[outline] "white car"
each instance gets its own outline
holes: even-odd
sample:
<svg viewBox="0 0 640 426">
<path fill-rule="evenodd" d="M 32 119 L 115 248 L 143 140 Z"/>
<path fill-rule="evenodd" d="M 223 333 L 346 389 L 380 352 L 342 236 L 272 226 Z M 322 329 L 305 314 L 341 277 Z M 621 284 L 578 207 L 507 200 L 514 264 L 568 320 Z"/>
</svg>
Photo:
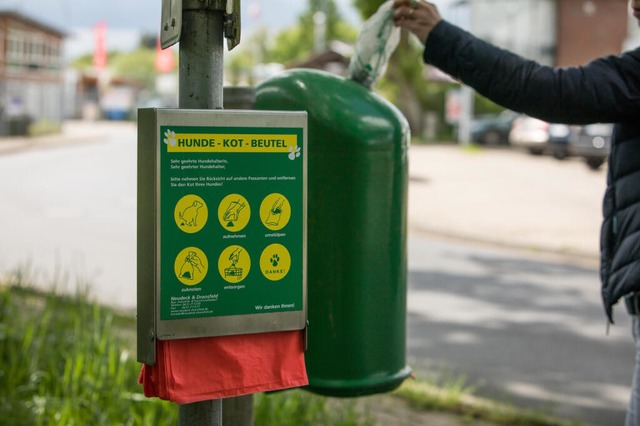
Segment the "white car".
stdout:
<svg viewBox="0 0 640 426">
<path fill-rule="evenodd" d="M 569 126 L 562 124 L 554 124 L 534 118 L 526 116 L 520 116 L 514 120 L 509 136 L 509 142 L 512 146 L 527 149 L 531 154 L 539 155 L 545 152 L 550 142 L 555 142 L 564 140 L 569 138 L 571 134 L 571 130 Z"/>
</svg>

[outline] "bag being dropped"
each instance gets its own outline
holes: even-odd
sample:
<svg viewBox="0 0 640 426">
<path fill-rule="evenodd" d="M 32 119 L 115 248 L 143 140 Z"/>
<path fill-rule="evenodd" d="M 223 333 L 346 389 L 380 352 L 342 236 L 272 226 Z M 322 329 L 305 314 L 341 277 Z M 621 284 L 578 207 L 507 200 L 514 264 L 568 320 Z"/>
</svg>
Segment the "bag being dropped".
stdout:
<svg viewBox="0 0 640 426">
<path fill-rule="evenodd" d="M 349 78 L 360 83 L 366 87 L 370 87 L 377 82 L 386 70 L 388 60 L 397 46 L 400 36 L 400 29 L 393 25 L 393 12 L 392 8 L 393 1 L 389 0 L 381 5 L 378 9 L 364 24 L 356 42 L 355 51 L 349 65 Z"/>
</svg>

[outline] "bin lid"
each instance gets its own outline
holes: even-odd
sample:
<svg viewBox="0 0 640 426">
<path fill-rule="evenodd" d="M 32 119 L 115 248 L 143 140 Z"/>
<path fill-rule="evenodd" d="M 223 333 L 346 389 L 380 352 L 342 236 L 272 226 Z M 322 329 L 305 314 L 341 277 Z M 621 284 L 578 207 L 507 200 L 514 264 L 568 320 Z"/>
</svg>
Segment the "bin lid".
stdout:
<svg viewBox="0 0 640 426">
<path fill-rule="evenodd" d="M 303 110 L 308 112 L 308 127 L 310 147 L 316 150 L 343 150 L 348 149 L 387 150 L 398 149 L 405 150 L 408 146 L 410 135 L 408 122 L 399 109 L 378 94 L 358 83 L 340 76 L 323 71 L 306 69 L 293 69 L 278 75 L 259 84 L 256 89 L 256 109 L 267 110 Z"/>
</svg>

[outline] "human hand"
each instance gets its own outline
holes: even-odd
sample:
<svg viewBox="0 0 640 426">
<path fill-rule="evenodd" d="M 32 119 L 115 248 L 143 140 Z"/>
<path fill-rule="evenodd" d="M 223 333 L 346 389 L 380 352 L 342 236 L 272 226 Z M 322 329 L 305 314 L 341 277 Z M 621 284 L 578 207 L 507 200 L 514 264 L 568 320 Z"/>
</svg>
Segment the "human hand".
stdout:
<svg viewBox="0 0 640 426">
<path fill-rule="evenodd" d="M 395 0 L 392 7 L 394 11 L 393 20 L 396 26 L 406 29 L 418 37 L 421 43 L 425 44 L 428 36 L 431 31 L 442 19 L 437 7 L 432 3 L 422 0 Z"/>
</svg>

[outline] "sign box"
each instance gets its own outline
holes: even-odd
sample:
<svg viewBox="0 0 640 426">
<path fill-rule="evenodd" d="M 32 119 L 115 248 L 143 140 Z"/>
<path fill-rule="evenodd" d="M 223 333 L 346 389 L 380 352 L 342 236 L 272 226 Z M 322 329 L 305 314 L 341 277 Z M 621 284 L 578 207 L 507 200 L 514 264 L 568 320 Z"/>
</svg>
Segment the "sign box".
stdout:
<svg viewBox="0 0 640 426">
<path fill-rule="evenodd" d="M 306 258 L 307 116 L 305 112 L 286 112 L 152 109 L 139 109 L 138 139 L 137 300 L 138 326 L 138 360 L 150 365 L 155 364 L 155 339 L 164 340 L 303 329 L 306 325 Z"/>
</svg>

